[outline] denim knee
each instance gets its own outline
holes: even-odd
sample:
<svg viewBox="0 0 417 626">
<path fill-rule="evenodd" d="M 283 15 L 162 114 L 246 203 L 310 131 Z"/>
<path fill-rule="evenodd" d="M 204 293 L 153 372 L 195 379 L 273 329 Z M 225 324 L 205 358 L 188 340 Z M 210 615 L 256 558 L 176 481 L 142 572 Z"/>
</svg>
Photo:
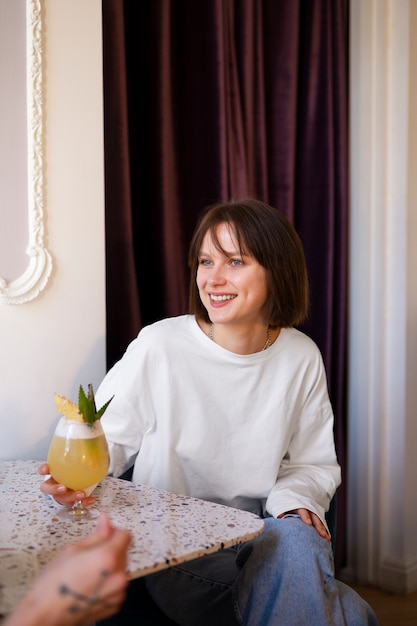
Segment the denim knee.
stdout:
<svg viewBox="0 0 417 626">
<path fill-rule="evenodd" d="M 334 577 L 334 564 L 333 555 L 330 543 L 318 534 L 315 528 L 304 523 L 299 516 L 294 515 L 279 519 L 275 518 L 266 518 L 264 532 L 254 540 L 243 545 L 238 548 L 237 564 L 242 568 L 246 569 L 248 560 L 250 561 L 248 569 L 255 573 L 261 570 L 273 577 L 284 569 L 302 573 L 311 569 L 313 562 L 321 570 L 325 577 Z"/>
</svg>

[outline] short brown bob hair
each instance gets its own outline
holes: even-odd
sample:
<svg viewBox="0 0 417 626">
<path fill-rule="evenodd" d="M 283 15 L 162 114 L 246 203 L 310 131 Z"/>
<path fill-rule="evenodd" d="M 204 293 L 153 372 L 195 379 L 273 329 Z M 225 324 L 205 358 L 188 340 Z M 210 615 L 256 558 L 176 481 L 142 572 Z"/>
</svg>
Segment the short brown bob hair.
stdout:
<svg viewBox="0 0 417 626">
<path fill-rule="evenodd" d="M 190 271 L 189 312 L 195 315 L 197 319 L 210 322 L 209 316 L 200 298 L 196 280 L 200 252 L 204 236 L 209 232 L 218 250 L 224 254 L 217 236 L 217 229 L 220 224 L 227 224 L 235 235 L 241 254 L 246 254 L 256 259 L 266 269 L 268 296 L 264 306 L 264 321 L 272 327 L 290 327 L 301 324 L 307 318 L 309 306 L 309 282 L 302 242 L 291 222 L 278 210 L 256 199 L 249 198 L 217 203 L 209 206 L 204 210 L 196 226 L 189 248 L 188 264 Z"/>
</svg>

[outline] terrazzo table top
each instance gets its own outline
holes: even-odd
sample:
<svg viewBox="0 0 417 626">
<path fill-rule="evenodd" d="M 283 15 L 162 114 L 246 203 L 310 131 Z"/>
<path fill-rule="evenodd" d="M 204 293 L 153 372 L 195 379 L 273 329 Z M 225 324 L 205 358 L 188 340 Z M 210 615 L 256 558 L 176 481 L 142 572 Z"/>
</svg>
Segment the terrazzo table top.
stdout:
<svg viewBox="0 0 417 626">
<path fill-rule="evenodd" d="M 131 578 L 136 578 L 219 550 L 253 538 L 261 534 L 263 530 L 263 520 L 251 513 L 194 498 L 184 496 L 106 476 L 94 491 L 98 508 L 109 513 L 114 525 L 131 530 L 132 543 L 128 556 L 128 570 Z M 90 534 L 95 526 L 95 520 L 73 520 L 60 517 L 58 513 L 62 508 L 49 497 L 40 493 L 39 486 L 43 479 L 37 472 L 39 461 L 3 461 L 0 465 L 0 618 L 9 612 L 24 593 L 44 564 L 50 561 L 64 546 Z"/>
</svg>

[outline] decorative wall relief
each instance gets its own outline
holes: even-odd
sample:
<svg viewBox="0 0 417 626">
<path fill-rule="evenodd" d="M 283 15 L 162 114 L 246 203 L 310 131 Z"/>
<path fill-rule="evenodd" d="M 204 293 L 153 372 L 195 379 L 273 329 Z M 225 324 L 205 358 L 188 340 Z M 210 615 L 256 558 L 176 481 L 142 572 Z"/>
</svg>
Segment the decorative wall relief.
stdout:
<svg viewBox="0 0 417 626">
<path fill-rule="evenodd" d="M 0 266 L 0 304 L 22 304 L 30 301 L 37 297 L 46 286 L 52 270 L 52 258 L 44 244 L 44 190 L 43 167 L 43 125 L 42 112 L 43 96 L 42 89 L 43 85 L 42 76 L 42 7 L 41 0 L 26 0 L 26 49 L 27 61 L 26 66 L 27 98 L 27 169 L 28 191 L 27 195 L 28 203 L 28 245 L 26 253 L 29 259 L 27 268 L 19 277 L 8 282 L 2 275 Z"/>
</svg>

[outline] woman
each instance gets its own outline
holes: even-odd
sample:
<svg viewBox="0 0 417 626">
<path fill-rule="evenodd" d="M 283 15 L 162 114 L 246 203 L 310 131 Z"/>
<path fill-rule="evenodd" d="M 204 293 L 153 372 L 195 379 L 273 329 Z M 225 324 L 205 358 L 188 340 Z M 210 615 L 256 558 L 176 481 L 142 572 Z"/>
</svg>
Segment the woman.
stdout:
<svg viewBox="0 0 417 626">
<path fill-rule="evenodd" d="M 301 241 L 290 222 L 277 210 L 255 199 L 214 204 L 204 213 L 195 230 L 189 250 L 190 286 L 189 314 L 159 321 L 142 329 L 121 360 L 108 372 L 96 394 L 98 403 L 114 394 L 114 399 L 102 419 L 111 452 L 111 472 L 118 477 L 132 465 L 134 481 L 252 511 L 265 518 L 265 532 L 253 541 L 147 577 L 146 584 L 154 600 L 171 619 L 182 625 L 242 624 L 253 625 L 346 624 L 353 625 L 378 624 L 370 607 L 350 588 L 335 580 L 329 534 L 324 515 L 341 479 L 333 438 L 333 417 L 321 354 L 312 340 L 295 328 L 308 314 L 309 293 L 306 265 Z M 76 497 L 70 492 L 55 498 L 67 505 Z M 57 485 L 46 482 L 43 489 L 57 497 Z"/>
</svg>

